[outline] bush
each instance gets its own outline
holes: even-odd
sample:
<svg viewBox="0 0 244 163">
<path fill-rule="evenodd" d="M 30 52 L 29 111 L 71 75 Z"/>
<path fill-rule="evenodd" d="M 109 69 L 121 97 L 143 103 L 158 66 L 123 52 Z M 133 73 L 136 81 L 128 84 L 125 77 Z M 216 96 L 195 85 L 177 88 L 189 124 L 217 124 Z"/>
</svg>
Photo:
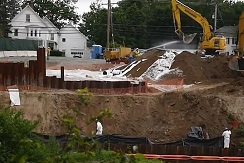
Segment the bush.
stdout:
<svg viewBox="0 0 244 163">
<path fill-rule="evenodd" d="M 65 52 L 60 51 L 56 50 L 52 50 L 51 52 L 50 50 L 50 56 L 63 57 L 65 57 Z"/>
<path fill-rule="evenodd" d="M 237 136 L 242 137 L 243 137 L 244 133 L 244 124 L 241 124 L 236 128 L 235 129 Z"/>
<path fill-rule="evenodd" d="M 8 107 L 7 108 L 1 107 L 0 108 L 0 135 L 1 141 L 0 139 L 1 144 L 0 151 L 1 155 L 0 156 L 0 162 L 5 162 L 14 155 L 21 151 L 21 146 L 20 144 L 28 140 L 32 137 L 33 137 L 32 131 L 36 126 L 38 122 L 31 122 L 27 120 L 23 119 L 23 113 L 20 111 L 15 111 Z"/>
</svg>

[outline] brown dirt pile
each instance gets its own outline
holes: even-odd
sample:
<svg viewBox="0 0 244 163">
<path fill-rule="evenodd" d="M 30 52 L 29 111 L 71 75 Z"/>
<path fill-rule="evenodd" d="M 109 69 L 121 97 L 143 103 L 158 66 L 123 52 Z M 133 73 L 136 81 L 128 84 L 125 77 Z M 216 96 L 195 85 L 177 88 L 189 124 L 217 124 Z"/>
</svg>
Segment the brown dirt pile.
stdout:
<svg viewBox="0 0 244 163">
<path fill-rule="evenodd" d="M 183 76 L 185 80 L 184 80 L 186 84 L 191 84 L 197 82 L 202 82 L 210 80 L 221 79 L 226 79 L 235 77 L 237 75 L 229 68 L 228 64 L 230 60 L 230 58 L 231 57 L 219 55 L 221 56 L 215 56 L 212 58 L 201 58 L 199 55 L 193 54 L 185 51 L 175 57 L 175 61 L 173 63 L 171 69 L 178 68 L 183 71 Z"/>
<path fill-rule="evenodd" d="M 236 76 L 236 73 L 231 70 L 228 65 L 229 61 L 230 61 L 231 57 L 221 55 L 217 56 L 215 56 L 212 58 L 202 58 L 198 55 L 185 51 L 182 52 L 175 57 L 175 60 L 171 66 L 171 69 L 178 69 L 184 72 L 182 73 L 184 74 L 179 74 L 177 75 L 173 74 L 169 74 L 162 77 L 161 80 L 165 80 L 173 78 L 183 77 L 184 79 L 185 84 L 192 84 L 198 82 L 205 82 L 211 80 L 221 79 L 226 80 L 224 79 L 232 78 Z M 152 50 L 146 52 L 141 56 L 137 58 L 136 59 L 137 62 L 142 61 L 140 60 L 147 59 L 142 62 L 138 64 L 127 73 L 126 76 L 131 77 L 138 77 L 142 75 L 147 69 L 165 53 L 165 51 L 157 49 Z M 128 68 L 130 67 L 129 65 Z"/>
</svg>

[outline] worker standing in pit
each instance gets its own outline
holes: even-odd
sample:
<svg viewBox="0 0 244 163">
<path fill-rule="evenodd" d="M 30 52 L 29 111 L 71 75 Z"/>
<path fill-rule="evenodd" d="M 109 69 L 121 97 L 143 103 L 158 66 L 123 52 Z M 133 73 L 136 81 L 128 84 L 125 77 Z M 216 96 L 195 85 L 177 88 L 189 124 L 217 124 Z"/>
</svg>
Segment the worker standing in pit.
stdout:
<svg viewBox="0 0 244 163">
<path fill-rule="evenodd" d="M 96 125 L 97 125 L 96 130 L 96 135 L 102 135 L 103 129 L 103 127 L 101 123 L 98 119 L 95 119 Z"/>
<path fill-rule="evenodd" d="M 224 139 L 224 148 L 229 148 L 230 140 L 230 138 L 231 132 L 226 126 L 222 134 L 222 135 Z"/>
<path fill-rule="evenodd" d="M 47 60 L 49 60 L 50 52 L 51 50 L 49 46 L 47 49 Z"/>
</svg>

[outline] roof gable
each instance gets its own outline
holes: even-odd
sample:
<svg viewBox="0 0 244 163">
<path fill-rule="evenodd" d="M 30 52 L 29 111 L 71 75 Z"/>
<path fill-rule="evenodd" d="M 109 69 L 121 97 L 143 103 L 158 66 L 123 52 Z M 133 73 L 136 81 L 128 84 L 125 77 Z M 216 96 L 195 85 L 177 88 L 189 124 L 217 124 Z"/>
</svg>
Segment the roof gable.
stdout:
<svg viewBox="0 0 244 163">
<path fill-rule="evenodd" d="M 67 28 L 71 28 L 81 35 L 83 37 L 87 39 L 85 35 L 82 33 L 75 27 L 70 23 L 64 26 L 64 27 L 60 29 L 60 33 L 63 33 L 61 32 L 67 29 Z"/>
<path fill-rule="evenodd" d="M 43 21 L 46 25 L 48 27 L 52 27 L 56 29 L 54 30 L 58 30 L 58 29 L 46 16 L 43 18 Z"/>
<path fill-rule="evenodd" d="M 224 26 L 216 30 L 217 35 L 218 34 L 222 34 L 226 37 L 236 37 L 237 35 L 238 27 L 236 26 Z"/>
<path fill-rule="evenodd" d="M 11 21 L 12 21 L 16 20 L 19 16 L 23 14 L 27 11 L 31 11 L 33 14 L 34 15 L 39 19 L 40 19 L 41 22 L 43 22 L 42 18 L 28 5 L 16 15 L 15 16 Z"/>
</svg>

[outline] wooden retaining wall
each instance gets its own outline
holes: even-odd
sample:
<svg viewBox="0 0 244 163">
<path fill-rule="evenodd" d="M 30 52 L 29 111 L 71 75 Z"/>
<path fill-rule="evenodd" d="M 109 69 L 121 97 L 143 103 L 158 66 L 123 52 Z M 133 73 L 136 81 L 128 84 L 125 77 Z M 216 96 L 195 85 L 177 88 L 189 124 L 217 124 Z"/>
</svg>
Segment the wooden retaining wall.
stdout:
<svg viewBox="0 0 244 163">
<path fill-rule="evenodd" d="M 46 66 L 45 47 L 37 50 L 37 60 L 30 60 L 29 62 L 9 63 L 11 62 L 0 63 L 0 90 L 2 91 L 6 90 L 8 86 L 16 85 L 21 90 L 34 90 L 57 89 L 64 89 L 73 90 L 82 89 L 86 87 L 88 88 L 90 92 L 100 94 L 109 94 L 142 93 L 147 93 L 147 86 L 146 82 L 140 82 L 136 84 L 129 81 L 64 81 L 64 67 L 61 67 L 61 78 L 57 78 L 56 76 L 46 76 Z"/>
</svg>

